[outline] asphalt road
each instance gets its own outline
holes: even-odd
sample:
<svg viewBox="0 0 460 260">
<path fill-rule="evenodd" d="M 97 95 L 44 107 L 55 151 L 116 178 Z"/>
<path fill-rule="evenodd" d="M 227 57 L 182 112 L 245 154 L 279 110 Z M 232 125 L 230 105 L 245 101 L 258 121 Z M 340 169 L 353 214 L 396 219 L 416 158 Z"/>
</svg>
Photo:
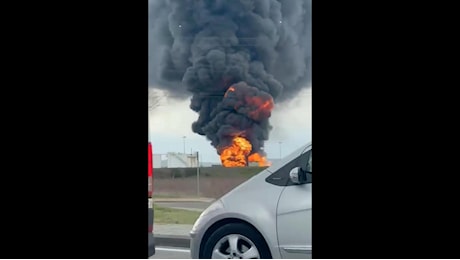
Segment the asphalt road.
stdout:
<svg viewBox="0 0 460 260">
<path fill-rule="evenodd" d="M 211 203 L 205 202 L 155 202 L 156 205 L 164 207 L 180 209 L 184 209 L 196 211 L 200 211 L 200 212 L 207 208 Z"/>
<path fill-rule="evenodd" d="M 164 247 L 156 247 L 156 254 L 148 259 L 190 259 L 190 253 L 189 249 L 185 248 Z"/>
<path fill-rule="evenodd" d="M 154 256 L 150 257 L 150 259 L 190 259 L 190 250 L 187 248 L 172 247 L 156 246 L 156 252 Z M 204 202 L 155 202 L 155 204 L 159 206 L 171 208 L 191 210 L 201 212 L 208 207 L 212 203 Z"/>
</svg>

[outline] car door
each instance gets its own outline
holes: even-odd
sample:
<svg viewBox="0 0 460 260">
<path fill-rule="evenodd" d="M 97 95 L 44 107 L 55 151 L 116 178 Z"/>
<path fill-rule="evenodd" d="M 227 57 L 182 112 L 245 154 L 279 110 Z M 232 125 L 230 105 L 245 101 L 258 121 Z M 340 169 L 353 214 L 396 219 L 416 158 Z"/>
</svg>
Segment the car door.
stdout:
<svg viewBox="0 0 460 260">
<path fill-rule="evenodd" d="M 307 165 L 311 165 L 311 148 L 305 152 L 295 161 L 296 165 L 290 165 L 284 170 L 283 174 L 288 174 L 293 167 L 302 167 L 302 169 L 310 171 L 307 175 L 307 183 L 303 184 L 296 184 L 291 182 L 287 182 L 284 189 L 281 193 L 277 209 L 277 230 L 280 253 L 283 258 L 293 259 L 298 258 L 311 258 L 311 254 L 312 244 L 311 240 L 312 220 L 312 195 L 311 168 L 307 169 Z"/>
</svg>

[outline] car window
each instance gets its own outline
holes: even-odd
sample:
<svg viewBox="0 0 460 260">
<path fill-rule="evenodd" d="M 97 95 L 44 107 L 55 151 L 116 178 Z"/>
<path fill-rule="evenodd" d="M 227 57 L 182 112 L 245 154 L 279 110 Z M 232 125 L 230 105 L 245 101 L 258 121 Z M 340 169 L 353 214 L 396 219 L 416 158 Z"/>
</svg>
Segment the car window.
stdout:
<svg viewBox="0 0 460 260">
<path fill-rule="evenodd" d="M 310 150 L 308 158 L 308 165 L 307 163 L 306 167 L 307 183 L 312 183 L 312 154 Z"/>
<path fill-rule="evenodd" d="M 266 180 L 269 183 L 279 186 L 286 186 L 297 185 L 290 180 L 289 175 L 290 171 L 295 167 L 300 167 L 302 170 L 307 171 L 309 166 L 311 169 L 311 150 L 310 150 L 297 157 L 282 167 L 278 170 L 267 177 Z M 308 183 L 311 183 L 311 172 L 309 175 L 307 172 L 307 179 Z M 310 163 L 310 166 L 307 165 Z"/>
</svg>

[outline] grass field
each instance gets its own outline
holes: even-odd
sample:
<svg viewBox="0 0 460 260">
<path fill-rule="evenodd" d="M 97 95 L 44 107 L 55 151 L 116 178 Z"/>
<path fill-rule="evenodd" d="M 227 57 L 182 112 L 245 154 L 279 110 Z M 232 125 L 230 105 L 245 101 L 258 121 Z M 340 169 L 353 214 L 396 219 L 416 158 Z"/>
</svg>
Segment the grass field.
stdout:
<svg viewBox="0 0 460 260">
<path fill-rule="evenodd" d="M 162 207 L 155 205 L 154 206 L 154 222 L 160 224 L 194 224 L 194 223 L 201 213 L 199 212 L 179 209 L 175 209 Z"/>
<path fill-rule="evenodd" d="M 247 177 L 212 178 L 200 178 L 200 193 L 198 196 L 197 187 L 197 179 L 193 177 L 187 177 L 189 178 L 166 179 L 154 179 L 153 198 L 170 197 L 197 197 L 218 198 L 248 179 Z"/>
</svg>

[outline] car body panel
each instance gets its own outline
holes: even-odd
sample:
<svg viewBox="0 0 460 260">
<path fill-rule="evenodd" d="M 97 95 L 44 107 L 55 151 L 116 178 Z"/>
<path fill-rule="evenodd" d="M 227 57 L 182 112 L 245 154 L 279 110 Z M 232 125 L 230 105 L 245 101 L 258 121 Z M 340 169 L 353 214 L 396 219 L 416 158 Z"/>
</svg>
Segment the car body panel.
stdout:
<svg viewBox="0 0 460 260">
<path fill-rule="evenodd" d="M 292 259 L 303 258 L 311 258 L 311 227 L 312 215 L 311 184 L 305 184 L 303 185 L 299 185 L 287 186 L 283 191 L 280 197 L 277 212 L 277 232 L 280 251 L 282 258 Z M 296 225 L 292 223 L 299 223 Z"/>
<path fill-rule="evenodd" d="M 209 212 L 205 211 L 201 214 L 190 233 L 191 239 L 191 257 L 195 259 L 199 258 L 199 251 L 204 242 L 203 238 L 207 230 L 216 223 L 223 220 L 232 218 L 241 220 L 253 225 L 264 238 L 269 248 L 273 258 L 282 258 L 283 256 L 290 256 L 299 257 L 299 252 L 306 258 L 311 254 L 311 234 L 307 234 L 305 238 L 301 238 L 299 242 L 294 242 L 286 238 L 286 232 L 281 232 L 281 235 L 278 234 L 280 228 L 286 228 L 287 221 L 302 221 L 302 217 L 307 221 L 311 222 L 311 194 L 308 200 L 304 191 L 311 192 L 311 183 L 307 189 L 306 185 L 284 186 L 279 186 L 268 183 L 266 178 L 300 156 L 304 152 L 312 148 L 310 143 L 301 147 L 275 164 L 262 171 L 238 186 L 223 196 L 215 202 L 223 205 Z M 292 202 L 303 197 L 306 199 L 293 207 Z M 302 227 L 301 232 L 311 232 L 311 224 L 307 227 Z M 283 248 L 280 248 L 279 238 L 282 239 Z M 277 223 L 277 217 L 281 217 L 281 222 Z M 302 254 L 306 249 L 310 254 Z M 307 245 L 302 247 L 301 242 L 307 243 Z M 299 229 L 295 229 L 289 228 L 299 233 Z M 291 196 L 302 196 L 293 199 Z M 307 216 L 310 211 L 310 217 Z M 285 192 L 285 196 L 281 195 Z"/>
</svg>

